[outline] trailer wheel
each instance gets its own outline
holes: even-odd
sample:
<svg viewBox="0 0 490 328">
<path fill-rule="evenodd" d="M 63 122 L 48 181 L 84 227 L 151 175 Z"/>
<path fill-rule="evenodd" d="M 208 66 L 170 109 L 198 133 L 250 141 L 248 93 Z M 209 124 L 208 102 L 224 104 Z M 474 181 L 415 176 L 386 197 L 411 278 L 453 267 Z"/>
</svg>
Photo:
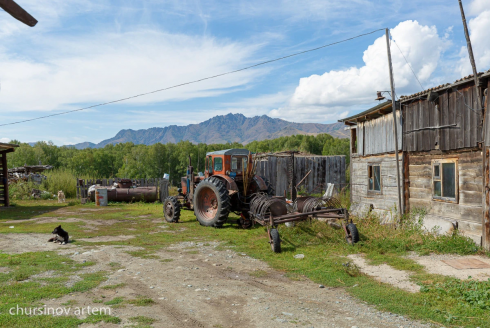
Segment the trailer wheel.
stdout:
<svg viewBox="0 0 490 328">
<path fill-rule="evenodd" d="M 163 207 L 163 211 L 165 218 L 167 222 L 172 222 L 176 223 L 179 221 L 180 217 L 181 204 L 180 203 L 176 197 L 167 197 L 164 201 Z"/>
<path fill-rule="evenodd" d="M 346 240 L 348 244 L 353 245 L 359 241 L 359 234 L 356 225 L 352 223 L 351 223 L 346 226 L 347 232 Z"/>
<path fill-rule="evenodd" d="M 227 221 L 231 205 L 228 190 L 222 181 L 218 178 L 214 177 L 210 177 L 205 179 L 197 185 L 194 194 L 194 212 L 198 221 L 201 225 L 208 226 L 220 227 Z"/>
<path fill-rule="evenodd" d="M 270 236 L 271 248 L 275 253 L 279 253 L 281 252 L 280 237 L 277 229 L 271 229 L 270 232 Z"/>
</svg>

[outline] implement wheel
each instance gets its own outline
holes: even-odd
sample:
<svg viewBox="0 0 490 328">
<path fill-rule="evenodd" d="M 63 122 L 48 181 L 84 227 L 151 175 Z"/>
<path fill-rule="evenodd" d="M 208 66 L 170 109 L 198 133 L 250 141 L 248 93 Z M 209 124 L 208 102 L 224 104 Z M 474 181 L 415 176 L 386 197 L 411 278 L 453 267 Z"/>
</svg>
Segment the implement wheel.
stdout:
<svg viewBox="0 0 490 328">
<path fill-rule="evenodd" d="M 201 225 L 208 226 L 220 227 L 225 223 L 228 218 L 231 205 L 228 191 L 226 188 L 224 183 L 219 179 L 215 177 L 211 177 L 205 179 L 197 185 L 197 187 L 194 193 L 194 212 Z"/>
<path fill-rule="evenodd" d="M 176 197 L 167 197 L 164 201 L 163 207 L 163 211 L 165 218 L 166 222 L 172 222 L 176 223 L 179 221 L 180 217 L 181 204 L 180 203 Z"/>
<path fill-rule="evenodd" d="M 270 239 L 271 249 L 276 253 L 280 253 L 281 251 L 280 238 L 277 228 L 276 230 L 275 228 L 270 230 Z"/>
<path fill-rule="evenodd" d="M 359 241 L 359 234 L 356 225 L 352 223 L 351 223 L 346 226 L 347 233 L 346 240 L 348 244 L 353 245 Z"/>
</svg>

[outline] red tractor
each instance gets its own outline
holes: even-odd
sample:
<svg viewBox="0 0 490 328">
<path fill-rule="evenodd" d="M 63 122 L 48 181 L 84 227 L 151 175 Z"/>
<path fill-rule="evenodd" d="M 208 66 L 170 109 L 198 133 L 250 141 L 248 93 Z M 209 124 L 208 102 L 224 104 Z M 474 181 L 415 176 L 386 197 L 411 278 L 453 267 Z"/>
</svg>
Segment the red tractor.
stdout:
<svg viewBox="0 0 490 328">
<path fill-rule="evenodd" d="M 212 152 L 206 154 L 205 170 L 204 174 L 195 175 L 189 159 L 189 164 L 186 177 L 182 177 L 178 196 L 165 198 L 163 208 L 165 219 L 169 222 L 178 222 L 180 218 L 180 211 L 182 207 L 193 210 L 200 224 L 206 226 L 220 227 L 227 221 L 229 212 L 240 213 L 240 224 L 245 227 L 251 224 L 248 215 L 249 203 L 254 194 L 261 192 L 270 195 L 274 192 L 265 178 L 255 175 L 254 163 L 250 151 L 243 149 L 229 149 Z"/>
</svg>

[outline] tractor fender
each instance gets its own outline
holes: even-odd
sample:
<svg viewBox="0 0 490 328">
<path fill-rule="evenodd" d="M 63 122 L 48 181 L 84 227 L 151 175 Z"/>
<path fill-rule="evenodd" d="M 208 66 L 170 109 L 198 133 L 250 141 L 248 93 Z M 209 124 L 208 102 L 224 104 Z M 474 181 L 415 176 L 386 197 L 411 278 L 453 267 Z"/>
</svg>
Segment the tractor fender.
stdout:
<svg viewBox="0 0 490 328">
<path fill-rule="evenodd" d="M 212 177 L 216 177 L 225 181 L 226 181 L 226 188 L 230 191 L 238 191 L 238 188 L 236 182 L 230 177 L 226 175 L 222 174 L 214 174 L 216 175 L 212 175 Z"/>
<path fill-rule="evenodd" d="M 258 185 L 260 190 L 267 190 L 268 188 L 268 187 L 264 180 L 261 176 L 255 175 L 253 179 L 257 184 Z"/>
</svg>

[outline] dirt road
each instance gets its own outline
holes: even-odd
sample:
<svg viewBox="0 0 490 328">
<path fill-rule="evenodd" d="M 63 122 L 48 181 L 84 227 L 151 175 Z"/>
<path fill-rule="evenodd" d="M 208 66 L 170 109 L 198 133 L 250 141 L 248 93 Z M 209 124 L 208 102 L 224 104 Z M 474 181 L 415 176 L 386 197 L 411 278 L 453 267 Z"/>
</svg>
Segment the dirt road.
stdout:
<svg viewBox="0 0 490 328">
<path fill-rule="evenodd" d="M 81 262 L 94 260 L 97 264 L 79 272 L 112 271 L 107 282 L 89 292 L 72 294 L 59 299 L 47 300 L 47 306 L 61 306 L 70 302 L 80 307 L 96 307 L 117 297 L 128 300 L 140 297 L 151 299 L 156 302 L 145 307 L 125 303 L 111 307 L 111 314 L 122 318 L 121 324 L 99 324 L 95 327 L 113 327 L 128 326 L 130 317 L 143 316 L 156 319 L 152 326 L 159 327 L 356 327 L 362 328 L 373 327 L 430 327 L 393 314 L 379 312 L 371 307 L 351 298 L 341 289 L 322 288 L 308 280 L 297 281 L 286 278 L 282 273 L 271 269 L 263 262 L 253 259 L 242 253 L 238 254 L 231 249 L 217 250 L 218 243 L 185 242 L 157 252 L 157 258 L 147 259 L 132 256 L 127 253 L 139 248 L 116 246 L 80 246 L 58 247 L 59 252 Z M 17 233 L 5 247 L 4 251 L 15 252 L 19 250 L 16 239 L 28 244 L 30 238 L 39 238 L 34 234 L 24 234 L 22 240 Z M 103 289 L 103 285 L 114 285 L 124 283 L 117 289 Z M 76 275 L 69 283 L 77 281 Z M 84 324 L 85 328 L 94 326 Z M 121 264 L 114 270 L 116 263 Z"/>
</svg>

